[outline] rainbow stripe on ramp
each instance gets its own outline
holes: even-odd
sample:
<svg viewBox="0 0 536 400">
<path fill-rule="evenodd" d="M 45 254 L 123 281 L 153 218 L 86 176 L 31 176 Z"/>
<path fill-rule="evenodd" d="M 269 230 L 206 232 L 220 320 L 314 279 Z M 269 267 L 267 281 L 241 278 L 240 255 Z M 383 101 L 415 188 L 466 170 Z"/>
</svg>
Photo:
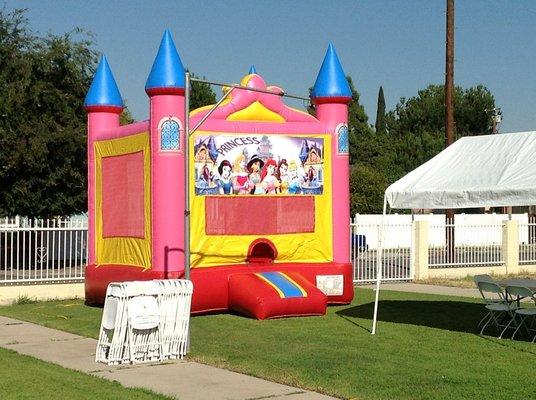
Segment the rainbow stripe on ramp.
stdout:
<svg viewBox="0 0 536 400">
<path fill-rule="evenodd" d="M 280 298 L 286 298 L 307 297 L 307 292 L 303 289 L 304 288 L 286 274 L 281 272 L 263 272 L 254 274 L 273 288 L 279 294 Z"/>
</svg>

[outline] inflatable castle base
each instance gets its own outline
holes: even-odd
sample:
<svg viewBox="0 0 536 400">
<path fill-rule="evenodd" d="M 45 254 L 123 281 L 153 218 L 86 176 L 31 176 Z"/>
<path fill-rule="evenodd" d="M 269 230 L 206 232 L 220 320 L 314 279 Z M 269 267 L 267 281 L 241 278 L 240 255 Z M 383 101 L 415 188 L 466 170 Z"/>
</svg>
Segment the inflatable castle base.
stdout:
<svg viewBox="0 0 536 400">
<path fill-rule="evenodd" d="M 192 302 L 192 314 L 215 313 L 233 311 L 243 315 L 258 319 L 325 314 L 327 305 L 348 304 L 353 300 L 352 269 L 351 264 L 325 263 L 311 264 L 252 262 L 240 266 L 232 265 L 192 270 L 191 277 L 194 287 Z M 144 271 L 134 267 L 108 265 L 96 267 L 92 264 L 86 268 L 86 304 L 103 305 L 107 286 L 112 282 L 122 281 L 182 278 L 176 274 L 167 274 L 150 270 Z"/>
</svg>

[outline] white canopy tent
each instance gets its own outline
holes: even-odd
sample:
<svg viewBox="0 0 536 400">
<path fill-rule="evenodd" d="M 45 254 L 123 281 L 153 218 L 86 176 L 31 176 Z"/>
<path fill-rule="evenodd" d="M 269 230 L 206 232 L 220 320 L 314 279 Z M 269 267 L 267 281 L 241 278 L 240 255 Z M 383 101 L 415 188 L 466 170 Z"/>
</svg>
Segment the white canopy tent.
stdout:
<svg viewBox="0 0 536 400">
<path fill-rule="evenodd" d="M 392 209 L 438 209 L 471 208 L 489 206 L 519 206 L 536 204 L 536 131 L 526 132 L 466 137 L 460 139 L 434 157 L 388 187 L 385 193 L 383 215 L 386 214 L 387 203 Z M 384 230 L 384 222 L 382 217 L 380 240 L 377 256 L 376 294 L 373 321 L 372 334 L 376 333 L 379 294 L 382 271 L 381 265 Z"/>
</svg>

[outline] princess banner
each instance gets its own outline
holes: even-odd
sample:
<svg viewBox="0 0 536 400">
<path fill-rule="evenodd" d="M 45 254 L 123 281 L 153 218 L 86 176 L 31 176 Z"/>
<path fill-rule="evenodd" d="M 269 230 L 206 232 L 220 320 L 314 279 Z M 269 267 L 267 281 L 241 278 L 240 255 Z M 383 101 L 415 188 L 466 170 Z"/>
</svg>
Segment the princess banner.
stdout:
<svg viewBox="0 0 536 400">
<path fill-rule="evenodd" d="M 194 145 L 195 191 L 196 195 L 297 195 L 301 194 L 314 195 L 322 194 L 324 182 L 323 163 L 324 139 L 279 135 L 252 135 L 222 135 L 196 136 Z"/>
</svg>

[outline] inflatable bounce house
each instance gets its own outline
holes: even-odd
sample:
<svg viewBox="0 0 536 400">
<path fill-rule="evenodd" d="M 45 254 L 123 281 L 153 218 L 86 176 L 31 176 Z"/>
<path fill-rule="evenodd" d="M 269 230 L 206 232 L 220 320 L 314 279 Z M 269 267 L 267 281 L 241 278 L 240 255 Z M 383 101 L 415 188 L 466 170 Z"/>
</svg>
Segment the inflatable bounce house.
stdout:
<svg viewBox="0 0 536 400">
<path fill-rule="evenodd" d="M 349 168 L 347 115 L 351 92 L 334 48 L 329 46 L 312 92 L 316 116 L 285 106 L 283 89 L 267 85 L 253 67 L 240 84 L 222 88 L 226 98 L 215 106 L 203 107 L 190 112 L 187 121 L 188 87 L 184 68 L 170 34 L 166 30 L 145 87 L 150 103 L 149 120 L 122 126 L 119 122 L 123 102 L 106 58 L 102 57 L 85 101 L 88 118 L 88 160 L 89 262 L 86 271 L 86 300 L 88 304 L 103 304 L 107 285 L 111 282 L 186 277 L 193 281 L 192 313 L 233 311 L 259 319 L 300 315 L 324 315 L 327 304 L 347 304 L 353 299 L 352 270 L 349 258 Z M 201 123 L 195 133 L 188 130 Z M 185 223 L 187 213 L 191 222 Z"/>
</svg>

